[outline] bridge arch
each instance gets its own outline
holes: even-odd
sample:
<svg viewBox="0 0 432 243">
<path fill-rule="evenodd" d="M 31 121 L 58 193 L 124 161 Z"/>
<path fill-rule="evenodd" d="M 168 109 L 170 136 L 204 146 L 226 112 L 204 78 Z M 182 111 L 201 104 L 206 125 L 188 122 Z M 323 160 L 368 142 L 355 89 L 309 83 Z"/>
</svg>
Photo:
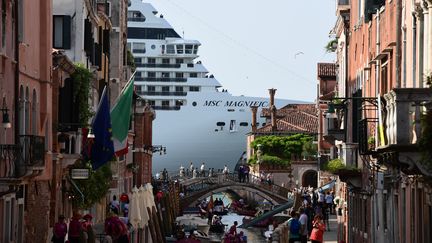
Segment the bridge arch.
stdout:
<svg viewBox="0 0 432 243">
<path fill-rule="evenodd" d="M 247 185 L 226 185 L 228 186 L 223 186 L 212 190 L 199 197 L 196 201 L 200 201 L 207 198 L 213 194 L 214 194 L 227 191 L 227 190 L 231 190 L 235 192 L 238 191 L 248 191 L 254 193 L 255 193 L 268 201 L 272 204 L 275 205 L 279 204 L 276 200 L 267 194 L 255 188 L 246 186 Z"/>
</svg>

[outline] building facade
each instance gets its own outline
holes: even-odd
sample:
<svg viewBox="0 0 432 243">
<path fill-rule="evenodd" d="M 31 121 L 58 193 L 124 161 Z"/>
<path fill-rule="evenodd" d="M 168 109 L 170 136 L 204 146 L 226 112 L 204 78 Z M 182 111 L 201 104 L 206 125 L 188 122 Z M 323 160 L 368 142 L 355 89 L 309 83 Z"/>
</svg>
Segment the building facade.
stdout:
<svg viewBox="0 0 432 243">
<path fill-rule="evenodd" d="M 341 158 L 350 170 L 344 169 L 338 172 L 339 179 L 345 182 L 340 194 L 345 200 L 348 211 L 344 210 L 339 217 L 341 225 L 340 240 L 347 242 L 430 242 L 432 238 L 430 225 L 432 216 L 431 187 L 430 180 L 432 173 L 427 164 L 430 158 L 424 157 L 424 151 L 421 146 L 422 136 L 426 136 L 425 123 L 420 122 L 428 110 L 427 104 L 432 100 L 432 93 L 427 82 L 430 76 L 431 65 L 432 31 L 432 6 L 430 1 L 397 1 L 338 0 L 337 5 L 337 21 L 334 29 L 337 45 L 335 49 L 337 57 L 337 85 L 334 98 L 330 99 L 334 110 L 328 109 L 328 121 L 337 125 L 331 129 L 327 128 L 328 135 L 344 134 L 336 140 L 337 153 L 332 156 Z"/>
</svg>

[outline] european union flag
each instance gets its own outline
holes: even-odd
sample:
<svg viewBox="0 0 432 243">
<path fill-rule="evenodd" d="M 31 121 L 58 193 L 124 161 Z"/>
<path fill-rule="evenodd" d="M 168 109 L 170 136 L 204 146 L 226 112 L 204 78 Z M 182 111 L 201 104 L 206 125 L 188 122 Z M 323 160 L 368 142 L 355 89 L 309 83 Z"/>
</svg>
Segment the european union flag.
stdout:
<svg viewBox="0 0 432 243">
<path fill-rule="evenodd" d="M 97 169 L 105 164 L 113 158 L 114 154 L 114 148 L 112 138 L 109 101 L 106 92 L 106 86 L 102 93 L 101 99 L 95 116 L 92 123 L 92 127 L 93 133 L 95 137 L 92 145 L 91 152 L 91 158 L 93 170 L 97 170 Z"/>
</svg>

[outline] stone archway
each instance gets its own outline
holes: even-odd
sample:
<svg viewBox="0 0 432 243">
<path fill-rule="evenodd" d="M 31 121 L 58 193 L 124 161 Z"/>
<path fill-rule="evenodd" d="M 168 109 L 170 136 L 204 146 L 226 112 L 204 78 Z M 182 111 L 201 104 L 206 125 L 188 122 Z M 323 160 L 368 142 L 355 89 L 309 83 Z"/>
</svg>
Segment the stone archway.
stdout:
<svg viewBox="0 0 432 243">
<path fill-rule="evenodd" d="M 317 184 L 318 182 L 317 178 L 318 174 L 316 170 L 308 170 L 304 172 L 302 176 L 302 186 L 305 187 L 312 186 L 310 187 L 317 188 Z"/>
</svg>

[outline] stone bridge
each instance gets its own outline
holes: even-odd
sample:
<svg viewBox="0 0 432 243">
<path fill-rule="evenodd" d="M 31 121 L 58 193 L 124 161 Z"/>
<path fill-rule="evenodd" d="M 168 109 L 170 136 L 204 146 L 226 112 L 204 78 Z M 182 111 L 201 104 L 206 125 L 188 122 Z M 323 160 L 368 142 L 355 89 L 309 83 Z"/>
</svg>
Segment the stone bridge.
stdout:
<svg viewBox="0 0 432 243">
<path fill-rule="evenodd" d="M 218 174 L 212 177 L 191 178 L 189 179 L 179 180 L 180 184 L 186 192 L 185 196 L 181 199 L 180 204 L 182 208 L 193 206 L 194 202 L 204 199 L 216 193 L 231 190 L 235 192 L 246 191 L 257 194 L 258 195 L 275 205 L 286 203 L 288 200 L 289 189 L 276 185 L 270 185 L 266 182 L 262 182 L 257 178 L 251 176 L 249 182 L 239 182 L 234 174 L 230 174 L 226 175 L 222 174 Z"/>
</svg>

